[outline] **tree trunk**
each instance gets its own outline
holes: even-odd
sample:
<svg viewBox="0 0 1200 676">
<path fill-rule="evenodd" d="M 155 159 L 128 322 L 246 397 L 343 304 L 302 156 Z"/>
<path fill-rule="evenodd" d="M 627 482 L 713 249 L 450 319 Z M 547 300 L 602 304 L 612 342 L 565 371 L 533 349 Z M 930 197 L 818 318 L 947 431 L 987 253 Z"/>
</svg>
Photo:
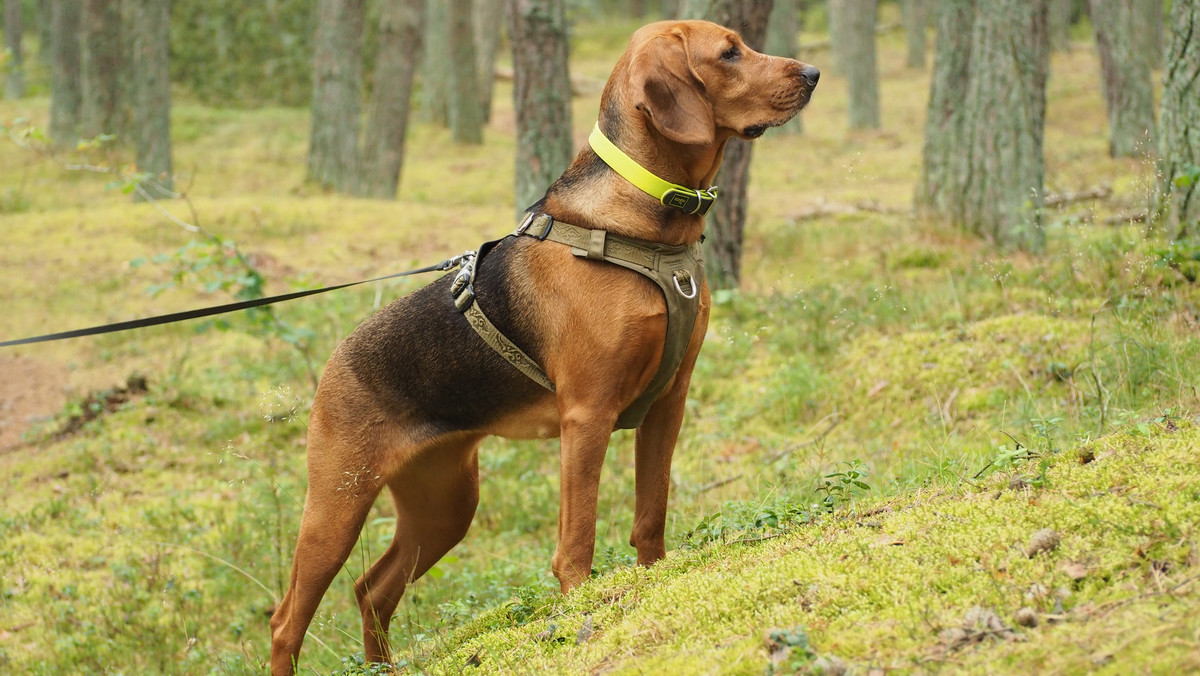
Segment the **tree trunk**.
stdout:
<svg viewBox="0 0 1200 676">
<path fill-rule="evenodd" d="M 478 88 L 478 95 L 483 123 L 490 123 L 495 76 L 495 65 L 504 18 L 505 6 L 504 0 L 475 0 L 475 11 L 473 17 L 473 28 L 476 45 Z"/>
<path fill-rule="evenodd" d="M 162 0 L 133 0 L 132 44 L 132 62 L 136 85 L 134 108 L 134 122 L 137 170 L 151 174 L 151 179 L 141 184 L 142 191 L 135 194 L 135 201 L 173 196 L 170 130 L 169 31 L 170 27 L 169 2 Z"/>
<path fill-rule="evenodd" d="M 22 44 L 23 21 L 21 0 L 5 0 L 5 19 L 4 32 L 5 46 L 9 54 L 10 62 L 6 78 L 5 99 L 12 100 L 22 98 L 25 93 L 25 89 Z"/>
<path fill-rule="evenodd" d="M 768 23 L 765 52 L 769 54 L 793 59 L 798 57 L 799 51 L 800 14 L 798 0 L 775 0 Z M 803 133 L 802 114 L 798 114 L 784 125 L 773 129 L 768 133 L 790 135 Z"/>
<path fill-rule="evenodd" d="M 449 17 L 448 4 L 443 0 L 429 0 L 426 9 L 426 32 L 424 44 L 424 53 L 420 73 L 421 77 L 420 116 L 422 121 L 448 128 L 450 122 L 449 107 L 451 79 Z"/>
<path fill-rule="evenodd" d="M 715 181 L 720 188 L 720 196 L 710 212 L 710 226 L 706 234 L 706 273 L 710 287 L 714 289 L 734 289 L 740 284 L 742 254 L 747 205 L 747 197 L 752 146 L 749 142 L 734 138 L 727 142 L 721 167 Z M 706 19 L 738 31 L 748 46 L 758 51 L 764 49 L 768 22 L 773 6 L 773 0 L 687 0 L 681 18 Z"/>
<path fill-rule="evenodd" d="M 358 152 L 361 100 L 361 44 L 364 21 L 363 0 L 320 0 L 317 10 L 318 14 L 314 54 L 312 121 L 307 166 L 308 179 L 342 192 L 351 192 L 358 177 L 359 156 Z"/>
<path fill-rule="evenodd" d="M 514 75 L 513 95 L 517 129 L 517 144 L 515 182 L 516 205 L 519 213 L 543 196 L 547 187 L 566 169 L 572 158 L 572 127 L 568 57 L 568 31 L 563 0 L 508 0 L 508 29 L 513 51 Z"/>
<path fill-rule="evenodd" d="M 1153 70 L 1163 67 L 1164 35 L 1165 20 L 1163 0 L 1133 0 L 1132 15 L 1134 50 L 1142 55 Z"/>
<path fill-rule="evenodd" d="M 1153 149 L 1154 121 L 1153 98 L 1149 65 L 1145 55 L 1135 42 L 1134 28 L 1135 0 L 1088 0 L 1100 59 L 1109 128 L 1109 151 L 1111 158 L 1131 157 L 1149 154 Z"/>
<path fill-rule="evenodd" d="M 364 143 L 363 172 L 359 182 L 360 195 L 384 199 L 395 199 L 404 157 L 406 134 L 412 90 L 422 46 L 424 24 L 425 0 L 382 0 L 379 28 L 379 46 L 374 73 L 374 82 Z"/>
<path fill-rule="evenodd" d="M 477 61 L 474 32 L 472 22 L 472 0 L 448 0 L 451 56 L 450 71 L 451 78 L 449 120 L 452 137 L 455 142 L 476 145 L 483 144 L 483 116 L 479 101 L 478 88 Z"/>
<path fill-rule="evenodd" d="M 51 105 L 49 123 L 49 135 L 55 147 L 59 149 L 73 147 L 78 139 L 79 112 L 81 96 L 80 73 L 80 38 L 81 4 L 76 0 L 53 0 L 52 11 L 52 45 L 53 57 L 51 75 Z"/>
<path fill-rule="evenodd" d="M 922 162 L 922 172 L 915 199 L 917 207 L 928 214 L 935 214 L 959 222 L 962 216 L 959 198 L 964 189 L 965 167 L 966 112 L 963 102 L 968 87 L 976 0 L 942 0 L 935 9 L 937 22 L 933 71 L 926 117 Z"/>
<path fill-rule="evenodd" d="M 875 32 L 877 0 L 830 0 L 831 21 L 839 26 L 838 66 L 847 78 L 849 93 L 848 111 L 850 129 L 876 129 L 880 127 L 880 114 L 875 42 Z"/>
<path fill-rule="evenodd" d="M 1164 59 L 1166 70 L 1164 76 L 1159 146 L 1161 150 L 1158 166 L 1159 185 L 1157 210 L 1165 220 L 1170 235 L 1176 239 L 1200 237 L 1200 108 L 1200 1 L 1175 0 L 1170 13 L 1169 43 Z"/>
<path fill-rule="evenodd" d="M 1072 6 L 1073 0 L 1049 0 L 1048 13 L 1050 41 L 1051 50 L 1055 52 L 1066 52 L 1070 47 L 1070 29 L 1072 22 Z"/>
<path fill-rule="evenodd" d="M 906 39 L 906 66 L 915 69 L 924 69 L 926 53 L 926 30 L 928 22 L 928 11 L 927 7 L 929 0 L 902 0 L 902 18 L 905 29 Z"/>
<path fill-rule="evenodd" d="M 80 130 L 83 138 L 93 138 L 102 134 L 117 134 L 125 131 L 120 119 L 120 74 L 123 70 L 122 35 L 120 0 L 86 0 L 83 19 L 82 100 Z"/>
<path fill-rule="evenodd" d="M 1003 245 L 1038 251 L 1045 244 L 1040 212 L 1043 205 L 1045 93 L 1048 65 L 1048 31 L 1047 0 L 989 0 L 978 3 L 972 35 L 973 49 L 970 61 L 969 86 L 965 99 L 968 160 L 962 199 L 964 225 L 970 230 Z"/>
</svg>

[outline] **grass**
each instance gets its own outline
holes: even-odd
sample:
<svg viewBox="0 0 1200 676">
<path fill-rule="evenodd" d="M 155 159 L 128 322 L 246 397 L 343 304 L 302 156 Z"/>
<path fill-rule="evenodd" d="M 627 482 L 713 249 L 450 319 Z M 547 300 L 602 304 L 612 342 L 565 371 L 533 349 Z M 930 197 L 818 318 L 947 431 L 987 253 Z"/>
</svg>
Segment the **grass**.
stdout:
<svg viewBox="0 0 1200 676">
<path fill-rule="evenodd" d="M 649 570 L 632 566 L 632 434 L 614 434 L 601 485 L 596 568 L 604 574 L 562 598 L 548 569 L 556 531 L 558 478 L 556 443 L 487 441 L 481 454 L 482 500 L 472 532 L 435 571 L 410 589 L 392 629 L 396 657 L 421 670 L 458 672 L 471 661 L 490 671 L 747 672 L 811 667 L 819 657 L 906 672 L 1185 672 L 1198 666 L 1195 535 L 1200 484 L 1195 467 L 1200 291 L 1160 260 L 1159 245 L 1135 226 L 1105 225 L 1106 218 L 1143 204 L 1154 170 L 1144 163 L 1109 159 L 1097 60 L 1087 44 L 1053 57 L 1046 135 L 1047 188 L 1056 192 L 1110 184 L 1112 197 L 1047 210 L 1048 250 L 1040 258 L 998 251 L 947 226 L 908 216 L 919 165 L 928 74 L 903 68 L 901 36 L 888 33 L 879 44 L 884 130 L 854 133 L 845 128 L 845 80 L 824 77 L 799 136 L 770 135 L 755 147 L 742 291 L 719 294 L 676 455 L 666 561 Z M 50 374 L 62 410 L 26 431 L 23 444 L 0 452 L 0 666 L 13 673 L 264 673 L 269 611 L 285 586 L 304 492 L 303 444 L 313 369 L 371 309 L 423 281 L 376 284 L 275 307 L 276 319 L 306 330 L 307 357 L 260 321 L 245 316 L 20 348 L 0 355 Z M 268 293 L 383 274 L 443 259 L 510 229 L 513 137 L 510 89 L 501 82 L 483 147 L 454 146 L 445 130 L 418 125 L 411 136 L 398 202 L 376 202 L 323 193 L 302 181 L 308 122 L 304 110 L 216 110 L 182 98 L 172 107 L 175 160 L 202 226 L 238 244 L 265 276 Z M 105 186 L 105 178 L 73 172 L 10 145 L 1 145 L 0 336 L 15 337 L 229 301 L 228 292 L 205 290 L 207 270 L 173 282 L 171 265 L 129 262 L 174 255 L 195 237 Z M 348 565 L 321 605 L 303 660 L 315 673 L 354 673 L 361 644 L 351 582 L 383 549 L 392 530 L 390 503 L 379 502 Z M 572 70 L 602 80 L 634 25 L 597 20 L 596 30 L 576 30 Z M 146 375 L 149 392 L 112 405 L 72 436 L 55 432 L 134 373 Z M 0 119 L 46 123 L 48 100 L 0 101 Z M 1058 549 L 1029 558 L 1022 553 L 1032 533 L 1044 527 L 1062 534 Z M 575 141 L 581 145 L 595 117 L 596 95 L 575 99 Z M 995 614 L 1007 630 L 982 631 L 965 617 L 975 605 Z M 1015 627 L 1014 613 L 1032 607 L 1038 627 Z M 864 207 L 837 214 L 816 209 L 833 204 Z"/>
</svg>

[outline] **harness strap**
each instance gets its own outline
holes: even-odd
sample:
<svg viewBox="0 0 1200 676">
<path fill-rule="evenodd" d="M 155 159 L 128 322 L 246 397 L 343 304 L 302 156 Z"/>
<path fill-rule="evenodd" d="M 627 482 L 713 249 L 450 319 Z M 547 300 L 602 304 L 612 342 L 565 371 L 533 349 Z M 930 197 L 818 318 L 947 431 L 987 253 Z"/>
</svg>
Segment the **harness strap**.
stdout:
<svg viewBox="0 0 1200 676">
<path fill-rule="evenodd" d="M 686 246 L 674 246 L 632 239 L 556 221 L 550 215 L 530 213 L 514 232 L 515 236 L 527 235 L 543 241 L 547 239 L 570 247 L 573 255 L 608 262 L 635 271 L 653 281 L 663 293 L 667 308 L 667 332 L 658 370 L 645 389 L 618 417 L 616 428 L 631 429 L 640 426 L 650 408 L 672 380 L 687 350 L 699 308 L 699 289 L 704 276 L 703 261 L 698 243 Z M 496 242 L 489 242 L 481 247 L 478 258 L 467 262 L 459 279 L 452 287 L 458 307 L 465 312 L 478 314 L 474 320 L 468 313 L 468 320 L 485 341 L 523 373 L 550 391 L 554 391 L 554 385 L 536 363 L 491 325 L 473 299 L 474 293 L 471 287 L 477 262 Z"/>
<path fill-rule="evenodd" d="M 554 392 L 555 387 L 540 366 L 533 359 L 499 331 L 484 314 L 477 303 L 471 302 L 463 312 L 466 319 L 471 326 L 487 344 L 525 375 L 549 391 Z"/>
</svg>

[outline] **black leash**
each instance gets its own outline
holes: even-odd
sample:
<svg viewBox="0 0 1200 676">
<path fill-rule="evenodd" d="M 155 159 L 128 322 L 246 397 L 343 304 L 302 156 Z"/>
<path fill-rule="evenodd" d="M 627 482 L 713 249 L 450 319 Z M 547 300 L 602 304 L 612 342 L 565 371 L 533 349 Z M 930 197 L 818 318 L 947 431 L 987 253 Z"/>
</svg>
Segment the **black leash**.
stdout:
<svg viewBox="0 0 1200 676">
<path fill-rule="evenodd" d="M 437 264 L 371 279 L 284 294 L 146 318 L 1 342 L 1 347 L 59 340 L 121 331 L 175 322 L 233 312 L 374 282 L 430 272 L 450 270 L 458 265 L 463 256 L 456 256 Z"/>
</svg>

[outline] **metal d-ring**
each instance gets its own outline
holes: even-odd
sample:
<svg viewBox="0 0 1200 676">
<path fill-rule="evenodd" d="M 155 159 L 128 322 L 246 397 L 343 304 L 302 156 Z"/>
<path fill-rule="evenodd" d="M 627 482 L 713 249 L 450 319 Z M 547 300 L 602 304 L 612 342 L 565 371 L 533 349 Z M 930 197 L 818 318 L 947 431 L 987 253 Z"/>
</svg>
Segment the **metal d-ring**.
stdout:
<svg viewBox="0 0 1200 676">
<path fill-rule="evenodd" d="M 697 284 L 690 274 L 685 271 L 675 271 L 672 276 L 675 288 L 680 295 L 689 300 L 694 298 L 698 292 Z M 684 292 L 680 284 L 680 276 L 682 273 L 689 281 L 691 289 L 691 293 L 690 295 Z"/>
</svg>

